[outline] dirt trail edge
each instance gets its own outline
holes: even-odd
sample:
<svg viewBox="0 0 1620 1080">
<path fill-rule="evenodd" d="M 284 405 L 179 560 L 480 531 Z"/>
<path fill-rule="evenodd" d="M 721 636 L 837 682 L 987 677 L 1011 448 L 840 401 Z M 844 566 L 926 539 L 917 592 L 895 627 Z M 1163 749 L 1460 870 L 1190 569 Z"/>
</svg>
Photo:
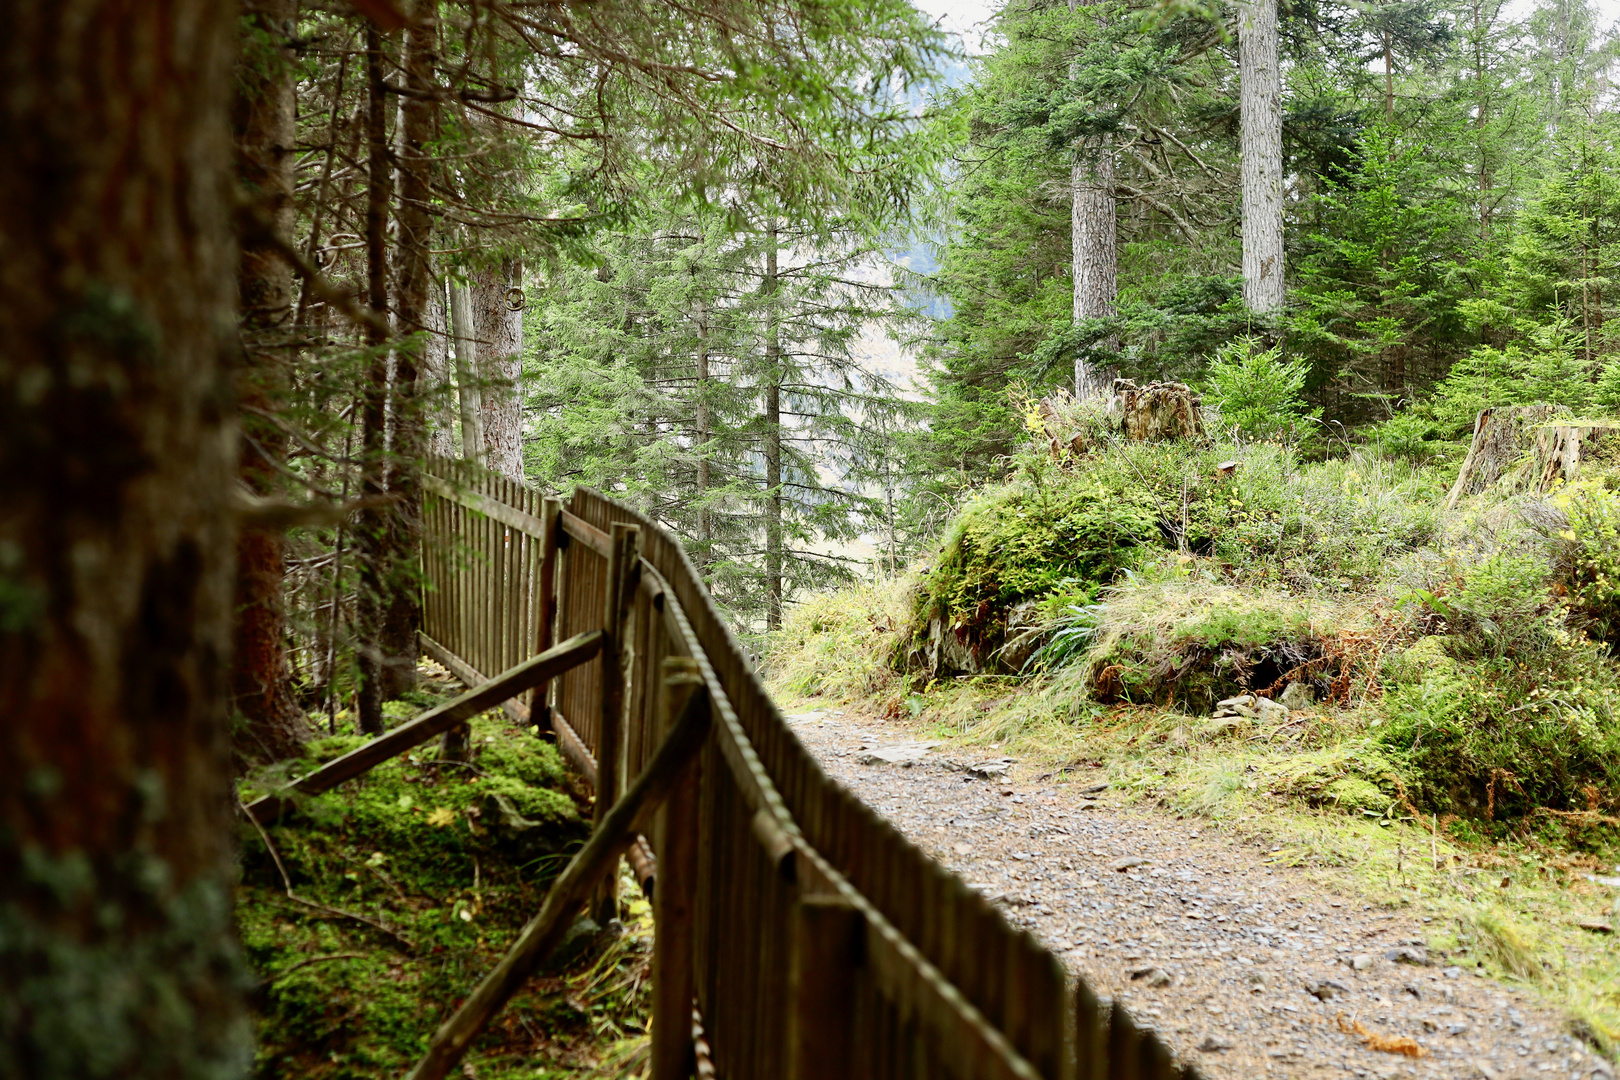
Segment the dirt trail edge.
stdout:
<svg viewBox="0 0 1620 1080">
<path fill-rule="evenodd" d="M 1016 924 L 1027 927 L 1102 993 L 1121 999 L 1213 1080 L 1259 1077 L 1614 1078 L 1613 1067 L 1569 1034 L 1565 1019 L 1521 991 L 1428 957 L 1422 913 L 1386 910 L 1328 892 L 1301 871 L 1265 865 L 1266 852 L 1205 822 L 1126 808 L 1080 781 L 1059 790 L 1014 766 L 1004 776 L 944 744 L 921 744 L 901 726 L 819 710 L 787 717 L 830 775 L 895 824 L 911 840 L 990 897 Z"/>
</svg>

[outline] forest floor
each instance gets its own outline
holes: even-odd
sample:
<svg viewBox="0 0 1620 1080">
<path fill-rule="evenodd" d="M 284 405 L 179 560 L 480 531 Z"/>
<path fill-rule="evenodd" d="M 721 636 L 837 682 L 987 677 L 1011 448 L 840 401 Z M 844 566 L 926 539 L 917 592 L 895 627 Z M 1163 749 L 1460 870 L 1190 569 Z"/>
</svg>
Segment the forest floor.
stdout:
<svg viewBox="0 0 1620 1080">
<path fill-rule="evenodd" d="M 439 762 L 435 745 L 401 756 L 309 803 L 264 833 L 244 825 L 236 920 L 259 987 L 253 997 L 258 1048 L 254 1080 L 362 1080 L 401 1075 L 422 1055 L 433 1032 L 502 954 L 541 905 L 547 886 L 589 829 L 588 793 L 566 769 L 556 748 L 494 711 L 472 720 L 470 760 L 463 764 Z M 554 1080 L 632 1075 L 646 1059 L 647 992 L 653 931 L 650 905 L 627 880 L 623 922 L 602 927 L 581 918 L 554 957 L 475 1045 L 459 1074 L 484 1080 Z M 244 801 L 365 741 L 340 712 L 339 733 L 310 743 L 304 761 L 286 762 L 248 778 L 241 791 Z M 443 669 L 424 663 L 422 684 L 409 701 L 388 704 L 398 720 L 454 696 L 461 688 Z"/>
<path fill-rule="evenodd" d="M 1486 871 L 1447 844 L 1365 843 L 1366 858 L 1321 858 L 1323 821 L 1259 813 L 1218 820 L 1149 805 L 1100 759 L 1057 766 L 996 756 L 997 747 L 956 740 L 925 714 L 899 721 L 853 705 L 794 713 L 787 720 L 831 775 L 891 821 L 914 843 L 990 897 L 1014 923 L 1030 930 L 1101 994 L 1124 1001 L 1210 1079 L 1250 1077 L 1615 1077 L 1615 1068 L 1574 1034 L 1580 1027 L 1529 979 L 1503 981 L 1491 975 L 1516 960 L 1512 928 L 1478 916 L 1418 880 L 1449 876 L 1460 895 L 1474 895 Z M 1546 903 L 1532 909 L 1543 919 L 1572 920 L 1563 907 L 1550 917 Z M 1513 879 L 1539 874 L 1517 866 L 1498 886 L 1505 891 Z M 1559 868 L 1541 866 L 1539 877 L 1559 876 Z"/>
</svg>

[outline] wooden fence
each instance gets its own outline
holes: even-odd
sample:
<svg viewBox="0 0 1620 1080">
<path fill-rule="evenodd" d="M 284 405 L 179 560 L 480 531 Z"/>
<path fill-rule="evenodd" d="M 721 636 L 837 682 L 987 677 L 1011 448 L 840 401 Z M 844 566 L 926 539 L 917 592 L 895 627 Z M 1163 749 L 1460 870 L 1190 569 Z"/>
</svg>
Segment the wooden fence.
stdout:
<svg viewBox="0 0 1620 1080">
<path fill-rule="evenodd" d="M 1071 978 L 1058 959 L 826 775 L 788 727 L 723 621 L 680 543 L 638 513 L 593 491 L 578 488 L 566 505 L 458 462 L 436 461 L 426 481 L 424 649 L 473 687 L 545 651 L 592 656 L 506 706 L 516 717 L 554 730 L 566 755 L 595 788 L 598 824 L 650 765 L 694 692 L 706 695 L 709 720 L 701 747 L 628 852 L 655 905 L 651 1076 L 659 1080 L 702 1074 L 729 1080 L 949 1077 L 958 1080 L 1166 1080 L 1195 1073 L 1177 1062 L 1157 1036 Z M 597 903 L 611 904 L 614 874 L 598 885 Z"/>
</svg>

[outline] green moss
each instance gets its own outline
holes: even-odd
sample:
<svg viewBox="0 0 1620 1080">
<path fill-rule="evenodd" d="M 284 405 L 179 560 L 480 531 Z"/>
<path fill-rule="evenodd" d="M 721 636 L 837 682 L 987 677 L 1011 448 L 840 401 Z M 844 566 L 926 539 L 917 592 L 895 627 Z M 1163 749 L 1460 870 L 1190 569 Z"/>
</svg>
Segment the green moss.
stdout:
<svg viewBox="0 0 1620 1080">
<path fill-rule="evenodd" d="M 1284 677 L 1324 681 L 1340 673 L 1340 663 L 1324 661 L 1324 640 L 1338 631 L 1329 611 L 1281 594 L 1216 586 L 1196 581 L 1125 585 L 1110 592 L 1085 662 L 1087 682 L 1093 695 L 1102 702 L 1158 703 L 1206 713 L 1223 698 L 1254 690 L 1265 690 Z"/>
<path fill-rule="evenodd" d="M 1072 597 L 1093 593 L 1129 562 L 1131 550 L 1144 543 L 1158 543 L 1158 507 L 1153 497 L 1113 475 L 1070 474 L 1053 470 L 1031 479 L 988 490 L 970 504 L 954 523 L 936 563 L 923 579 L 919 592 L 919 622 L 938 615 L 973 640 L 990 640 L 999 633 L 1008 607 L 1023 599 L 1043 597 L 1061 588 Z"/>
<path fill-rule="evenodd" d="M 1347 777 L 1330 782 L 1322 791 L 1324 801 L 1348 811 L 1358 811 L 1363 810 L 1382 811 L 1390 805 L 1391 797 L 1375 784 L 1358 777 Z"/>
<path fill-rule="evenodd" d="M 588 830 L 555 747 L 495 714 L 472 721 L 471 760 L 464 766 L 434 761 L 435 746 L 425 746 L 309 803 L 270 832 L 297 899 L 288 898 L 279 872 L 255 829 L 244 828 L 237 921 L 249 961 L 263 981 L 257 1011 L 259 1052 L 255 1072 L 259 1078 L 368 1078 L 402 1074 L 420 1056 L 432 1032 L 537 912 L 549 881 Z M 510 1005 L 469 1058 L 480 1077 L 532 1076 L 549 1065 L 560 1075 L 575 1075 L 625 1037 L 640 1038 L 645 1029 L 644 984 L 650 917 L 642 904 L 631 921 L 634 932 L 609 944 L 596 938 L 571 967 L 547 971 Z M 351 748 L 358 738 L 341 735 L 311 744 L 311 758 L 323 759 Z M 515 832 L 491 804 L 497 794 L 528 821 Z M 300 773 L 314 764 L 308 760 L 282 769 Z M 274 780 L 274 771 L 257 778 L 262 786 Z"/>
</svg>

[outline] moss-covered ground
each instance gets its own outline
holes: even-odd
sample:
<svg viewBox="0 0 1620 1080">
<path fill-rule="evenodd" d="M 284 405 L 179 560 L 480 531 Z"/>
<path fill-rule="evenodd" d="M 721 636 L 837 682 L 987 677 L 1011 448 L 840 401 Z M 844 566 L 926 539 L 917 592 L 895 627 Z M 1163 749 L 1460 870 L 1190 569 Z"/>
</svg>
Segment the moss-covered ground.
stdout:
<svg viewBox="0 0 1620 1080">
<path fill-rule="evenodd" d="M 422 1053 L 432 1032 L 493 964 L 541 904 L 545 888 L 588 832 L 589 805 L 566 771 L 554 746 L 495 711 L 473 720 L 470 759 L 462 764 L 436 761 L 437 744 L 428 744 L 304 805 L 264 833 L 243 824 L 237 924 L 259 985 L 255 994 L 259 1078 L 338 1079 L 403 1075 Z M 580 923 L 554 963 L 508 1006 L 468 1057 L 464 1075 L 488 1079 L 622 1075 L 644 1051 L 652 918 L 632 884 L 624 927 Z M 243 782 L 243 799 L 355 746 L 360 737 L 341 733 L 310 744 L 306 761 L 286 763 Z M 458 687 L 442 677 L 389 710 L 401 718 L 452 694 Z"/>
</svg>

